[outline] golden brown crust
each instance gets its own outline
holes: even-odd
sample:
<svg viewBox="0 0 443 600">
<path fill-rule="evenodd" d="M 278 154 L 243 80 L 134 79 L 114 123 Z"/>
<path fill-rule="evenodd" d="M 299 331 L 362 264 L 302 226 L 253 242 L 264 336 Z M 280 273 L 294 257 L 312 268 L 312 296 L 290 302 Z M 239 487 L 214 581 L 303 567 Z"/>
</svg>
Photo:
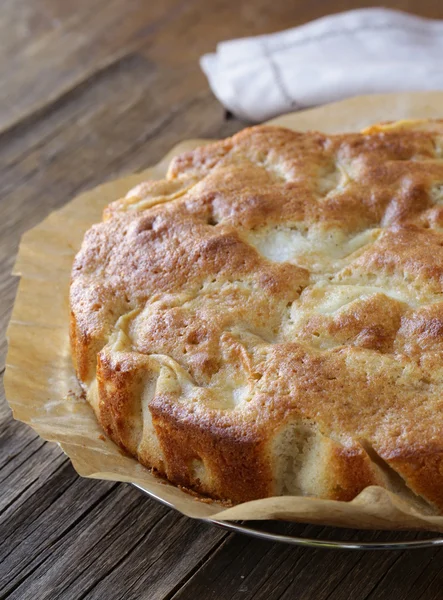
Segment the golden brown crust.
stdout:
<svg viewBox="0 0 443 600">
<path fill-rule="evenodd" d="M 443 511 L 443 121 L 421 121 L 376 125 L 359 134 L 327 136 L 318 132 L 299 133 L 276 127 L 253 127 L 231 138 L 184 154 L 172 162 L 166 180 L 142 184 L 105 209 L 104 221 L 90 228 L 74 263 L 71 290 L 71 344 L 78 377 L 88 390 L 88 398 L 108 435 L 120 446 L 176 484 L 216 498 L 238 502 L 278 494 L 305 494 L 348 501 L 371 483 L 396 489 L 395 472 L 421 498 Z"/>
</svg>

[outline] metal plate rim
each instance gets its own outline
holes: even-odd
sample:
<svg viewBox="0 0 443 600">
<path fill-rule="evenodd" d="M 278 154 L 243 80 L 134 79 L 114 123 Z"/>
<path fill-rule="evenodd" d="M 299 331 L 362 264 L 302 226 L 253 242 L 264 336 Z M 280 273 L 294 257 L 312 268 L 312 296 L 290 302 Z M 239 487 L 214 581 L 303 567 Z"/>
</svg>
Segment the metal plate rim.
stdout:
<svg viewBox="0 0 443 600">
<path fill-rule="evenodd" d="M 298 546 L 316 548 L 343 550 L 407 550 L 443 546 L 443 537 L 438 537 L 421 540 L 386 542 L 354 542 L 348 541 L 305 538 L 263 531 L 235 521 L 224 521 L 208 518 L 199 518 L 198 521 L 207 523 L 232 532 L 247 535 L 259 539 Z M 136 483 L 132 483 L 133 486 L 146 495 L 169 508 L 179 512 L 172 504 L 144 488 Z"/>
</svg>

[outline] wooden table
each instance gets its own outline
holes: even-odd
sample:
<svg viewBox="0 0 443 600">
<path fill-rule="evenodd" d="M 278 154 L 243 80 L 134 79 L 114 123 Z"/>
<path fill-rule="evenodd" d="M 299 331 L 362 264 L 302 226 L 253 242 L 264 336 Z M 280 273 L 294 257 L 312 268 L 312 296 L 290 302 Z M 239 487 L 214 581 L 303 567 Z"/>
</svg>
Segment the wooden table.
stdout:
<svg viewBox="0 0 443 600">
<path fill-rule="evenodd" d="M 18 282 L 9 277 L 20 235 L 83 189 L 152 164 L 181 139 L 192 137 L 220 138 L 239 130 L 244 124 L 227 116 L 210 91 L 198 65 L 198 57 L 224 38 L 275 31 L 327 14 L 366 4 L 349 0 L 305 1 L 160 0 L 2 0 L 0 27 L 0 193 L 0 368 L 3 372 L 6 347 L 4 335 Z M 36 600 L 61 598 L 232 599 L 382 599 L 386 598 L 435 599 L 443 596 L 443 550 L 352 553 L 294 548 L 255 540 L 192 521 L 148 499 L 130 485 L 80 479 L 57 446 L 43 441 L 28 427 L 13 420 L 3 397 L 0 406 L 1 448 L 0 465 L 1 597 Z M 443 17 L 443 7 L 435 0 L 390 1 L 386 4 L 431 17 Z M 294 524 L 284 528 L 296 534 L 344 537 L 344 532 Z M 367 539 L 379 539 L 380 533 L 367 533 Z"/>
</svg>

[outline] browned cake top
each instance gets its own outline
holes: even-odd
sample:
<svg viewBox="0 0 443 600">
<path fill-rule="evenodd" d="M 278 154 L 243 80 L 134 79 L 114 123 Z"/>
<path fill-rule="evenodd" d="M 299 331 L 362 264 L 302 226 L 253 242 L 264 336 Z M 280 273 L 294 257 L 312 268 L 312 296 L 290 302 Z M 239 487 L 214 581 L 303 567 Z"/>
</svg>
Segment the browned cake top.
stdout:
<svg viewBox="0 0 443 600">
<path fill-rule="evenodd" d="M 79 376 L 88 385 L 94 378 L 97 354 L 105 346 L 109 355 L 125 352 L 126 362 L 148 355 L 162 373 L 154 401 L 209 428 L 232 428 L 249 437 L 294 413 L 315 422 L 324 434 L 346 446 L 359 439 L 408 479 L 409 486 L 443 507 L 443 490 L 432 483 L 436 473 L 442 476 L 443 426 L 443 121 L 376 125 L 362 133 L 330 136 L 315 132 L 299 133 L 276 127 L 254 127 L 225 140 L 182 155 L 172 162 L 166 180 L 144 183 L 106 209 L 104 221 L 88 231 L 73 270 L 71 301 L 78 341 L 75 351 Z"/>
</svg>

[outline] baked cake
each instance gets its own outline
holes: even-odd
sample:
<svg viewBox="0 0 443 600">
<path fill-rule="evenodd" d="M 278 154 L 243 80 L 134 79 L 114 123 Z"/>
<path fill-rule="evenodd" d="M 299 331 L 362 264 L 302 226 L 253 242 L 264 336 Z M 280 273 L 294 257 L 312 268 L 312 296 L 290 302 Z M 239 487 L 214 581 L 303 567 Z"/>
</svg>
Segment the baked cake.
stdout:
<svg viewBox="0 0 443 600">
<path fill-rule="evenodd" d="M 77 375 L 107 436 L 142 463 L 175 484 L 203 495 L 236 503 L 276 495 L 305 495 L 342 500 L 351 500 L 366 486 L 377 485 L 415 495 L 442 513 L 443 509 L 443 121 L 405 121 L 372 126 L 358 134 L 328 135 L 267 126 L 250 127 L 231 138 L 187 152 L 172 161 L 165 180 L 144 182 L 105 209 L 103 221 L 89 229 L 73 266 L 71 293 L 71 344 Z"/>
</svg>

